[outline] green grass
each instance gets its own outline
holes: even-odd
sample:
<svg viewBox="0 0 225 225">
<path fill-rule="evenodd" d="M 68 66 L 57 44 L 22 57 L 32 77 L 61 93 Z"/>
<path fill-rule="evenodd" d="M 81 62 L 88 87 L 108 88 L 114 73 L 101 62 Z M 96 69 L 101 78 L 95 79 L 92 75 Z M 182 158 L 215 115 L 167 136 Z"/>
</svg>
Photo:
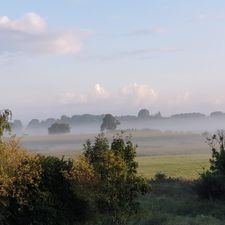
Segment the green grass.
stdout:
<svg viewBox="0 0 225 225">
<path fill-rule="evenodd" d="M 129 131 L 124 135 L 131 135 L 134 143 L 138 145 L 137 152 L 137 160 L 139 163 L 139 172 L 146 177 L 149 178 L 153 177 L 155 173 L 161 171 L 172 177 L 182 177 L 186 179 L 193 179 L 198 177 L 198 173 L 201 172 L 203 167 L 208 168 L 208 160 L 210 156 L 210 150 L 205 141 L 205 137 L 198 133 L 182 132 L 166 132 L 146 130 L 144 131 Z M 82 153 L 83 144 L 89 139 L 93 140 L 97 134 L 68 134 L 66 135 L 24 136 L 21 141 L 22 145 L 33 151 L 44 154 L 58 156 L 64 156 L 73 158 Z M 116 134 L 116 132 L 108 132 L 106 134 L 107 138 L 112 139 L 112 136 Z"/>
<path fill-rule="evenodd" d="M 206 154 L 194 154 L 190 155 L 181 155 L 159 156 L 153 156 L 137 157 L 137 160 L 139 164 L 139 173 L 146 177 L 147 178 L 151 178 L 158 172 L 162 172 L 171 177 L 181 177 L 185 179 L 194 179 L 198 177 L 200 172 L 202 172 L 203 168 L 208 168 L 210 155 Z"/>
</svg>

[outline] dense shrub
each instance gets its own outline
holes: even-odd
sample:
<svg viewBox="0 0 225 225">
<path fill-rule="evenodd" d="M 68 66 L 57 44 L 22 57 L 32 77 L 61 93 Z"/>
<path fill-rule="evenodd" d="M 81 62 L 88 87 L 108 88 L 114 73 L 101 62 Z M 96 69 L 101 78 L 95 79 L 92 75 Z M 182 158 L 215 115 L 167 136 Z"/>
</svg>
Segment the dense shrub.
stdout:
<svg viewBox="0 0 225 225">
<path fill-rule="evenodd" d="M 33 204 L 36 200 L 36 198 L 39 194 L 39 186 L 41 179 L 41 175 L 42 171 L 39 159 L 37 155 L 32 154 L 28 153 L 21 148 L 16 140 L 11 138 L 9 141 L 5 141 L 0 144 L 0 184 L 0 198 L 1 202 L 4 207 L 4 220 L 8 222 L 5 224 L 29 224 L 28 222 L 32 213 L 34 204 Z"/>
<path fill-rule="evenodd" d="M 212 157 L 210 160 L 210 169 L 200 174 L 200 178 L 196 183 L 196 190 L 199 196 L 204 198 L 211 199 L 225 199 L 225 133 L 222 131 L 218 131 L 217 134 L 216 134 L 211 137 L 207 138 L 207 142 L 209 145 L 212 151 Z"/>
<path fill-rule="evenodd" d="M 210 171 L 207 171 L 201 174 L 201 178 L 196 182 L 196 189 L 199 196 L 203 198 L 212 199 L 225 199 L 225 185 L 224 176 L 219 175 L 211 173 Z"/>
<path fill-rule="evenodd" d="M 160 171 L 158 172 L 154 175 L 154 181 L 157 182 L 161 182 L 166 181 L 168 177 L 167 176 L 166 174 Z"/>
<path fill-rule="evenodd" d="M 2 142 L 0 146 L 0 224 L 11 225 L 31 225 L 35 224 L 40 225 L 63 225 L 67 224 L 71 225 L 76 224 L 79 222 L 84 222 L 91 217 L 92 211 L 89 200 L 79 193 L 76 185 L 80 184 L 76 181 L 81 179 L 83 182 L 82 177 L 78 172 L 81 167 L 77 168 L 71 160 L 60 159 L 55 157 L 47 157 L 29 153 L 21 148 L 18 143 L 13 137 L 10 140 Z"/>
</svg>

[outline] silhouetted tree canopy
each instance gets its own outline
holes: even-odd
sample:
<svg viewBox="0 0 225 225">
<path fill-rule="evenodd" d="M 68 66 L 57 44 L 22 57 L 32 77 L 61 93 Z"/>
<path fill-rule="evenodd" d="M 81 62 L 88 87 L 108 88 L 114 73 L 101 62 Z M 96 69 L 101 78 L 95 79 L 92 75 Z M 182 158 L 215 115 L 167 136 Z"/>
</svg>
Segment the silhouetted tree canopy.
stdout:
<svg viewBox="0 0 225 225">
<path fill-rule="evenodd" d="M 33 119 L 28 123 L 27 128 L 30 129 L 40 128 L 41 125 L 39 120 L 37 119 Z"/>
<path fill-rule="evenodd" d="M 138 113 L 138 118 L 141 119 L 149 119 L 150 115 L 150 114 L 149 110 L 145 109 L 141 109 Z"/>
<path fill-rule="evenodd" d="M 101 125 L 101 131 L 108 130 L 115 130 L 118 124 L 119 126 L 120 122 L 114 117 L 110 114 L 106 114 Z"/>
<path fill-rule="evenodd" d="M 69 124 L 61 123 L 57 123 L 57 122 L 53 124 L 48 128 L 48 133 L 51 134 L 57 134 L 70 133 L 71 130 Z"/>
<path fill-rule="evenodd" d="M 214 111 L 216 112 L 212 112 L 210 115 L 210 117 L 225 117 L 225 113 L 224 113 L 220 111 Z"/>
<path fill-rule="evenodd" d="M 23 129 L 23 125 L 21 121 L 19 120 L 14 120 L 12 124 L 11 122 L 11 127 L 13 131 L 21 131 Z"/>
</svg>

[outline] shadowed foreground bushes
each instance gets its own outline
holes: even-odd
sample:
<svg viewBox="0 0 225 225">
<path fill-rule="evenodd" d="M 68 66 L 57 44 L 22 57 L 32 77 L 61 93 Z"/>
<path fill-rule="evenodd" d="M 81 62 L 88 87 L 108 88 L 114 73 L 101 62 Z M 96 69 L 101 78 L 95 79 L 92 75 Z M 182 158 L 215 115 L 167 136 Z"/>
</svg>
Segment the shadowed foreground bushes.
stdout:
<svg viewBox="0 0 225 225">
<path fill-rule="evenodd" d="M 207 143 L 208 143 L 210 147 L 212 152 L 212 156 L 210 160 L 210 169 L 206 171 L 205 171 L 201 174 L 199 179 L 196 183 L 196 190 L 199 196 L 202 198 L 214 200 L 218 199 L 223 200 L 225 200 L 225 135 L 224 131 L 218 131 L 217 134 L 216 134 L 211 137 L 207 138 Z"/>
<path fill-rule="evenodd" d="M 0 143 L 0 225 L 64 225 L 87 224 L 127 224 L 128 218 L 136 213 L 138 209 L 138 204 L 136 200 L 142 193 L 143 195 L 149 191 L 149 186 L 143 178 L 137 175 L 137 163 L 135 162 L 136 150 L 129 138 L 125 140 L 122 136 L 115 136 L 111 145 L 103 135 L 99 135 L 93 144 L 88 141 L 85 146 L 84 154 L 78 158 L 76 162 L 68 159 L 32 154 L 22 149 L 19 144 L 14 138 Z"/>
<path fill-rule="evenodd" d="M 223 201 L 212 201 L 205 199 L 200 199 L 195 189 L 195 181 L 190 181 L 177 178 L 172 178 L 164 176 L 163 177 L 161 173 L 159 177 L 157 174 L 156 179 L 150 180 L 150 184 L 152 188 L 152 192 L 144 196 L 139 198 L 141 205 L 141 209 L 138 214 L 134 216 L 132 220 L 127 224 L 132 225 L 225 225 L 225 205 Z"/>
</svg>

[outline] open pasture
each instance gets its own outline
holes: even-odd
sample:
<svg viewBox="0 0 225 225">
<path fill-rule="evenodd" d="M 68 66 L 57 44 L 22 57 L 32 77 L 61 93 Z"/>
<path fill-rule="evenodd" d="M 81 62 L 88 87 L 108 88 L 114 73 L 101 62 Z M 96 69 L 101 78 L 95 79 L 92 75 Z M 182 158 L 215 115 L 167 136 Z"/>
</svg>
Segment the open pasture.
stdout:
<svg viewBox="0 0 225 225">
<path fill-rule="evenodd" d="M 208 168 L 208 160 L 210 156 L 210 150 L 205 142 L 205 138 L 202 134 L 186 132 L 172 132 L 168 131 L 166 132 L 146 130 L 141 131 L 133 130 L 129 130 L 122 135 L 127 136 L 131 136 L 134 143 L 138 145 L 137 152 L 137 160 L 139 164 L 139 172 L 148 178 L 152 177 L 156 173 L 160 171 L 167 174 L 168 176 L 177 177 L 181 177 L 189 179 L 193 179 L 197 177 L 202 168 Z M 31 150 L 40 153 L 60 156 L 64 155 L 67 157 L 73 157 L 80 154 L 82 152 L 83 146 L 87 139 L 94 140 L 94 137 L 98 134 L 71 134 L 67 135 L 36 136 L 25 136 L 21 138 L 21 144 Z M 107 132 L 106 137 L 110 139 L 117 133 L 115 132 Z"/>
</svg>

